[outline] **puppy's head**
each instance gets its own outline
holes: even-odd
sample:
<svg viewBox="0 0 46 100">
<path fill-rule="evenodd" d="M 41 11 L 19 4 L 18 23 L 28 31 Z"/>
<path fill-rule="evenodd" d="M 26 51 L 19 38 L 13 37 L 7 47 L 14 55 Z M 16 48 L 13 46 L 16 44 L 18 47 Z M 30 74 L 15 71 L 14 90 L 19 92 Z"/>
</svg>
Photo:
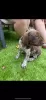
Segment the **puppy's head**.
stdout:
<svg viewBox="0 0 46 100">
<path fill-rule="evenodd" d="M 29 29 L 24 35 L 22 41 L 24 45 L 25 46 L 30 47 L 31 45 L 38 46 L 42 46 L 43 44 L 43 39 L 39 32 L 34 29 Z"/>
</svg>

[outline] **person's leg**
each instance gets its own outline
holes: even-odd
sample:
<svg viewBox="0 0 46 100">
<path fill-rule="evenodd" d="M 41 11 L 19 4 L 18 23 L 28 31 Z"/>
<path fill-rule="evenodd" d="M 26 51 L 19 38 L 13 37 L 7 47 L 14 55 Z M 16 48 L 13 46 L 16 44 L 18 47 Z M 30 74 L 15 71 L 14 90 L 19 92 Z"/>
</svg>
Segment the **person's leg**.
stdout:
<svg viewBox="0 0 46 100">
<path fill-rule="evenodd" d="M 46 32 L 44 20 L 42 22 L 42 19 L 36 19 L 35 22 L 35 26 L 36 28 L 40 33 L 43 38 L 43 39 L 45 46 L 43 47 L 46 47 Z"/>
<path fill-rule="evenodd" d="M 1 20 L 0 23 L 0 39 L 2 43 L 3 48 L 7 47 L 6 46 L 5 40 L 4 37 L 4 33 L 2 27 Z"/>
<path fill-rule="evenodd" d="M 28 28 L 30 23 L 30 19 L 16 19 L 15 22 L 17 23 L 14 23 L 14 28 L 17 33 L 19 33 L 20 37 L 21 36 L 25 33 Z"/>
</svg>

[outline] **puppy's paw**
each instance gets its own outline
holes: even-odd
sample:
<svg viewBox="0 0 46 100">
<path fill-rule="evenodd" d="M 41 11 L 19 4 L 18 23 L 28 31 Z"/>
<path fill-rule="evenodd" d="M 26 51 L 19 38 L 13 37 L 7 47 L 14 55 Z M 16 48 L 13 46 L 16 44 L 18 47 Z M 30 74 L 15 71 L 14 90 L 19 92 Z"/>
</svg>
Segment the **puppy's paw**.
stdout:
<svg viewBox="0 0 46 100">
<path fill-rule="evenodd" d="M 22 68 L 26 68 L 26 64 L 24 65 L 23 63 L 21 66 Z"/>
<path fill-rule="evenodd" d="M 17 54 L 15 58 L 18 59 L 19 57 Z"/>
<path fill-rule="evenodd" d="M 37 57 L 37 55 L 32 56 L 34 57 L 35 60 Z"/>
<path fill-rule="evenodd" d="M 22 68 L 26 68 L 27 64 L 27 63 L 28 62 L 24 61 L 21 66 Z"/>
</svg>

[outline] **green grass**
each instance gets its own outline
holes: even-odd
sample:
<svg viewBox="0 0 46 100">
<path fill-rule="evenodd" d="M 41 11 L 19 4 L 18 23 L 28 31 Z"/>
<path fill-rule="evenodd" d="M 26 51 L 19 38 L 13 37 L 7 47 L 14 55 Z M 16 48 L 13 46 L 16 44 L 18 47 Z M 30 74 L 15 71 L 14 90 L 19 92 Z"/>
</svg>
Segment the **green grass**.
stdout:
<svg viewBox="0 0 46 100">
<path fill-rule="evenodd" d="M 24 58 L 24 54 L 23 56 L 22 54 L 18 60 L 15 59 L 16 53 L 17 55 L 18 49 L 16 47 L 18 44 L 18 37 L 15 32 L 10 31 L 12 32 L 5 31 L 5 38 L 6 40 L 7 48 L 3 49 L 0 44 L 0 80 L 3 81 L 28 81 L 39 80 L 43 81 L 41 80 L 46 80 L 46 49 L 42 49 L 42 54 L 34 61 L 28 63 L 26 69 L 22 69 L 21 66 L 21 64 Z M 1 67 L 5 66 L 5 68 L 4 69 Z"/>
</svg>

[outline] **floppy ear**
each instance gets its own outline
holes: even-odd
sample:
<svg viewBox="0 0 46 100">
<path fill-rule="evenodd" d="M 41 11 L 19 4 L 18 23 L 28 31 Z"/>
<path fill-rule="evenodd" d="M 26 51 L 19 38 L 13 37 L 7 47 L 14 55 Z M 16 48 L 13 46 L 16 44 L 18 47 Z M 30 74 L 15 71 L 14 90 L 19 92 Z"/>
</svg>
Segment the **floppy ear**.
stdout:
<svg viewBox="0 0 46 100">
<path fill-rule="evenodd" d="M 23 35 L 22 40 L 23 45 L 27 47 L 28 47 L 28 35 L 26 34 L 27 35 Z"/>
<path fill-rule="evenodd" d="M 43 38 L 39 32 L 37 32 L 36 36 L 38 39 L 38 45 L 42 46 L 43 44 Z"/>
</svg>

